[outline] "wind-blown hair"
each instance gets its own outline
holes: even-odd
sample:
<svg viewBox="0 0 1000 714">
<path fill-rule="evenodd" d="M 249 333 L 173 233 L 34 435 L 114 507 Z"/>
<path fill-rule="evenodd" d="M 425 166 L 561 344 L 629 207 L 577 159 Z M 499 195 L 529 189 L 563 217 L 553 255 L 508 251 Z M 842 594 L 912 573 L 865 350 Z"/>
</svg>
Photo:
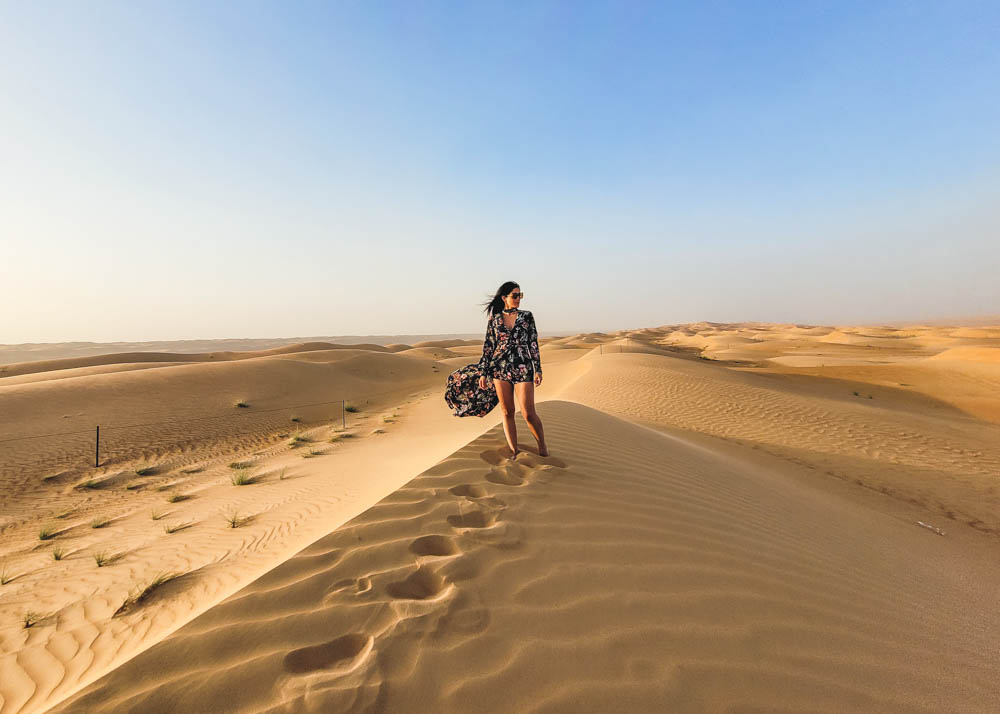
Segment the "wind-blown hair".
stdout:
<svg viewBox="0 0 1000 714">
<path fill-rule="evenodd" d="M 504 307 L 503 296 L 507 295 L 515 289 L 520 287 L 518 283 L 511 281 L 505 281 L 498 289 L 493 297 L 483 304 L 485 313 L 492 317 L 501 311 Z"/>
</svg>

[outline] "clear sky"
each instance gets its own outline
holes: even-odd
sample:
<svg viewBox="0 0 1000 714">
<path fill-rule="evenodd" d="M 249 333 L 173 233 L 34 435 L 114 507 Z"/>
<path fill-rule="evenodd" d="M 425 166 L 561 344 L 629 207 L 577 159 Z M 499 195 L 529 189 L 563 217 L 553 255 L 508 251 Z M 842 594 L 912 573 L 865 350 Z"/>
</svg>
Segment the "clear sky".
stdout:
<svg viewBox="0 0 1000 714">
<path fill-rule="evenodd" d="M 622 329 L 690 321 L 874 322 L 1000 313 L 1000 3 L 995 2 L 536 2 L 28 2 L 0 0 L 0 342 L 474 332 L 485 325 L 479 304 L 505 279 L 519 281 L 542 332 Z"/>
</svg>

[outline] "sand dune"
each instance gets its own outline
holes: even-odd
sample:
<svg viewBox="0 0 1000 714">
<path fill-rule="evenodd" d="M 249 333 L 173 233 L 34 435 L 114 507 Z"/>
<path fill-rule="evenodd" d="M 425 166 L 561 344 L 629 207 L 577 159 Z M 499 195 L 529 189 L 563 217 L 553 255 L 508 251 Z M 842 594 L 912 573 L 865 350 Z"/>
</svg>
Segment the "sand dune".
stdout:
<svg viewBox="0 0 1000 714">
<path fill-rule="evenodd" d="M 579 405 L 548 401 L 541 410 L 561 457 L 526 456 L 516 465 L 502 462 L 502 435 L 495 428 L 54 711 L 722 711 L 731 709 L 853 711 L 987 711 L 997 700 L 995 595 L 999 573 L 965 554 L 957 544 L 911 524 L 882 519 L 762 469 L 754 469 Z M 969 577 L 950 579 L 957 561 Z"/>
<path fill-rule="evenodd" d="M 548 460 L 526 453 L 518 464 L 503 463 L 499 415 L 455 420 L 440 398 L 445 375 L 481 356 L 479 340 L 394 341 L 381 345 L 282 344 L 219 359 L 111 356 L 102 363 L 0 377 L 0 616 L 0 712 L 70 711 L 491 711 L 672 710 L 984 711 L 997 697 L 996 549 L 1000 532 L 1000 384 L 997 327 L 832 326 L 700 323 L 542 339 L 545 380 L 536 397 L 554 453 Z M 131 593 L 165 575 L 177 575 L 116 615 Z M 93 426 L 102 423 L 102 466 L 93 467 Z M 361 411 L 341 411 L 344 398 Z"/>
</svg>

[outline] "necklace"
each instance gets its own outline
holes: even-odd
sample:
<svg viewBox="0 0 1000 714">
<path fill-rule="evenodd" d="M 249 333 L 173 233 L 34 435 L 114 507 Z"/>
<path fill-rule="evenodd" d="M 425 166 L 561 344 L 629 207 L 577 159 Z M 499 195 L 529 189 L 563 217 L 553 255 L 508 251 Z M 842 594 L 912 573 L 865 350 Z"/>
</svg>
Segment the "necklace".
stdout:
<svg viewBox="0 0 1000 714">
<path fill-rule="evenodd" d="M 503 311 L 506 314 L 510 314 L 517 311 L 517 308 L 504 308 Z"/>
</svg>

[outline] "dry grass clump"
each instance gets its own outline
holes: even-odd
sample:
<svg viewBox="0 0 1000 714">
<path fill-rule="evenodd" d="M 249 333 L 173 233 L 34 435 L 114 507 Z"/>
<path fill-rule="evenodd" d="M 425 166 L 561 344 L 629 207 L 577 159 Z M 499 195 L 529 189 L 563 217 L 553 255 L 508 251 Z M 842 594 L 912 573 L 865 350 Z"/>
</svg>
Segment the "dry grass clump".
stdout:
<svg viewBox="0 0 1000 714">
<path fill-rule="evenodd" d="M 251 520 L 253 516 L 248 516 L 244 517 L 240 515 L 238 510 L 234 508 L 227 512 L 224 517 L 226 522 L 230 528 L 238 528 Z"/>
<path fill-rule="evenodd" d="M 260 480 L 260 475 L 251 472 L 249 468 L 240 468 L 231 475 L 231 481 L 233 485 L 238 486 L 250 485 L 255 483 Z"/>
<path fill-rule="evenodd" d="M 40 529 L 38 536 L 40 541 L 44 541 L 49 540 L 56 537 L 59 533 L 55 528 L 51 527 L 44 527 Z"/>
<path fill-rule="evenodd" d="M 247 469 L 252 467 L 254 465 L 252 461 L 237 461 L 229 464 L 229 468 L 235 470 Z"/>
<path fill-rule="evenodd" d="M 52 552 L 52 556 L 55 561 L 61 561 L 65 557 L 66 553 L 65 549 L 61 547 L 55 547 Z"/>
<path fill-rule="evenodd" d="M 249 408 L 249 404 L 244 401 L 237 401 L 234 406 L 237 408 Z"/>
<path fill-rule="evenodd" d="M 92 553 L 97 567 L 104 567 L 108 565 L 111 565 L 118 561 L 124 557 L 124 553 L 111 553 L 102 550 Z"/>
<path fill-rule="evenodd" d="M 135 469 L 135 473 L 140 476 L 146 476 L 155 474 L 157 470 L 157 466 L 147 464 Z"/>
<path fill-rule="evenodd" d="M 12 575 L 6 566 L 3 566 L 0 570 L 0 585 L 5 585 L 13 581 L 16 576 Z"/>
<path fill-rule="evenodd" d="M 161 587 L 168 582 L 180 577 L 181 573 L 169 572 L 166 572 L 155 575 L 146 585 L 138 587 L 130 592 L 121 605 L 112 616 L 117 616 L 146 601 Z"/>
<path fill-rule="evenodd" d="M 194 523 L 189 521 L 183 523 L 171 525 L 165 525 L 164 530 L 167 534 L 171 534 L 191 527 Z"/>
<path fill-rule="evenodd" d="M 101 488 L 100 482 L 95 479 L 88 479 L 80 483 L 76 484 L 75 488 L 82 490 L 92 490 Z"/>
<path fill-rule="evenodd" d="M 42 615 L 34 611 L 27 611 L 22 616 L 22 625 L 25 630 L 34 626 L 44 619 Z"/>
<path fill-rule="evenodd" d="M 351 404 L 346 404 L 344 407 L 344 411 L 351 413 L 356 413 L 360 411 L 360 409 L 358 406 Z"/>
<path fill-rule="evenodd" d="M 166 499 L 170 503 L 175 503 L 183 501 L 192 497 L 187 494 L 177 493 L 173 493 Z"/>
<path fill-rule="evenodd" d="M 92 519 L 90 526 L 94 529 L 98 529 L 106 527 L 110 523 L 110 519 L 106 518 L 99 518 Z"/>
<path fill-rule="evenodd" d="M 152 520 L 156 521 L 162 518 L 167 514 L 161 511 L 152 510 L 150 515 Z"/>
</svg>

